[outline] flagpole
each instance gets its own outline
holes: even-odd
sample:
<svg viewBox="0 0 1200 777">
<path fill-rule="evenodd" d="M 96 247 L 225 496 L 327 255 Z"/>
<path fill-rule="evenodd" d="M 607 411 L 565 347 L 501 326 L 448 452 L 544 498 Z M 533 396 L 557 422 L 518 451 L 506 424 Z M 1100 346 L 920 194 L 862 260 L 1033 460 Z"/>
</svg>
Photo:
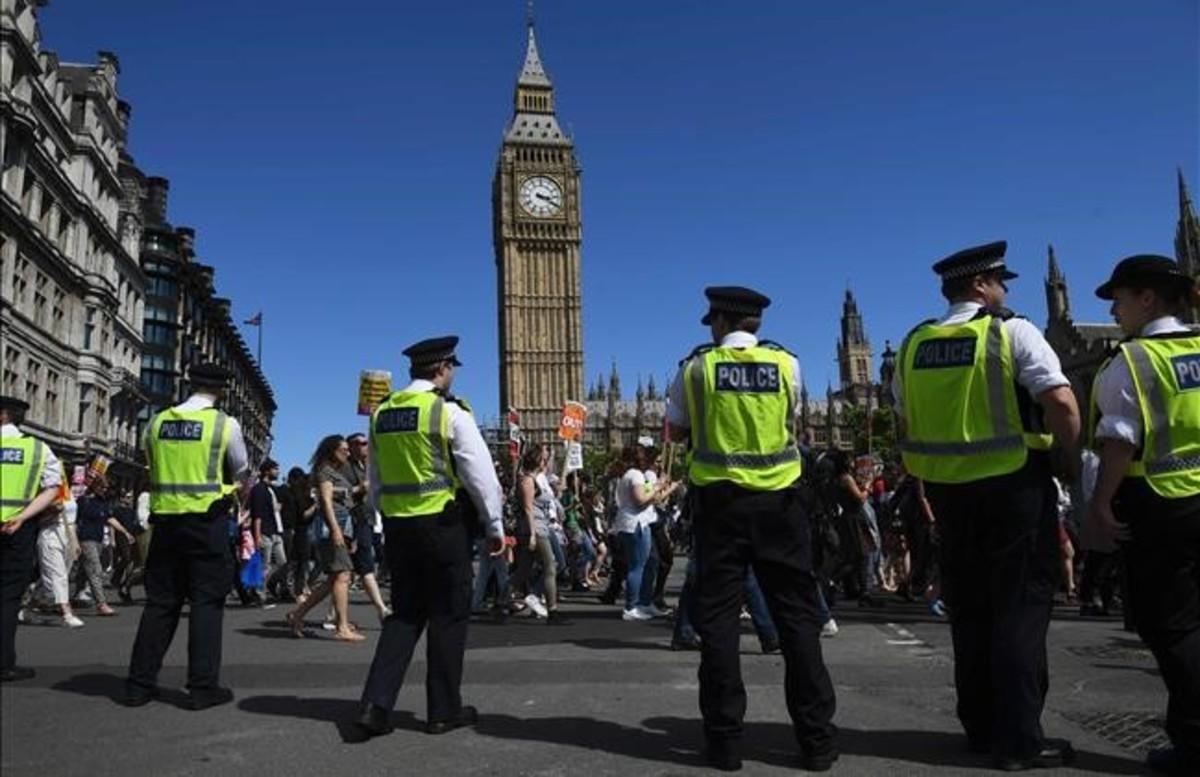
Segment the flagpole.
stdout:
<svg viewBox="0 0 1200 777">
<path fill-rule="evenodd" d="M 259 323 L 257 327 L 257 360 L 260 371 L 263 369 L 262 354 L 262 339 L 263 333 L 262 314 L 260 310 L 259 317 Z"/>
</svg>

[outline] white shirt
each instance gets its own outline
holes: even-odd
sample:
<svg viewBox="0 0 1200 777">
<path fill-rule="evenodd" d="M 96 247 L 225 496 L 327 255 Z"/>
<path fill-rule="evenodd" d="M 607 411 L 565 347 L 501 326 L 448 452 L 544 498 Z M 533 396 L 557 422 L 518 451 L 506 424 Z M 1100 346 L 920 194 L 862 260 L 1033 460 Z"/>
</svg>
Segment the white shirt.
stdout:
<svg viewBox="0 0 1200 777">
<path fill-rule="evenodd" d="M 678 371 L 668 390 L 666 413 L 668 424 L 680 428 L 690 428 L 690 421 L 687 408 L 686 391 L 684 383 L 686 362 Z M 738 348 L 750 348 L 758 345 L 758 338 L 753 334 L 742 331 L 734 331 L 722 338 L 719 347 Z M 801 373 L 798 360 L 792 357 L 793 375 L 793 392 L 801 385 Z M 796 408 L 796 413 L 800 410 L 793 396 L 793 404 Z"/>
<path fill-rule="evenodd" d="M 1140 446 L 1143 438 L 1143 422 L 1136 390 L 1125 358 L 1118 353 L 1099 376 L 1095 386 L 1095 400 L 1101 415 L 1096 431 L 1096 438 L 1116 439 Z M 1164 316 L 1147 323 L 1140 332 L 1142 337 L 1191 331 L 1175 316 Z"/>
<path fill-rule="evenodd" d="M 41 479 L 40 490 L 44 490 L 48 488 L 56 488 L 62 483 L 62 468 L 60 462 L 49 445 L 43 444 L 43 448 L 45 452 L 44 467 Z M 0 427 L 0 437 L 9 438 L 19 438 L 27 436 L 14 424 L 8 423 Z"/>
<path fill-rule="evenodd" d="M 237 419 L 227 415 L 227 421 L 230 431 L 229 441 L 226 452 L 226 461 L 235 483 L 246 480 L 251 473 L 243 432 Z M 186 412 L 213 408 L 215 404 L 214 398 L 206 394 L 195 393 L 174 409 Z M 143 450 L 149 451 L 149 437 L 151 424 L 147 424 L 142 439 Z"/>
<path fill-rule="evenodd" d="M 150 506 L 150 495 L 148 491 L 144 491 L 138 494 L 136 502 L 136 514 L 139 525 L 144 529 L 148 527 L 151 513 Z"/>
<path fill-rule="evenodd" d="M 657 475 L 652 471 L 642 471 L 632 467 L 624 473 L 618 484 L 616 491 L 617 511 L 614 520 L 613 530 L 619 533 L 633 533 L 640 527 L 650 526 L 656 519 L 655 509 L 652 502 L 640 506 L 635 498 L 635 494 L 649 494 L 657 482 Z"/>
<path fill-rule="evenodd" d="M 455 460 L 457 476 L 476 507 L 487 537 L 503 538 L 503 492 L 496 476 L 492 457 L 472 415 L 453 402 L 446 402 L 446 407 L 451 452 Z M 378 460 L 372 435 L 370 462 L 371 469 L 370 482 L 372 504 L 379 510 L 381 480 L 378 468 Z M 404 392 L 428 392 L 434 390 L 434 383 L 418 378 L 404 388 Z"/>
<path fill-rule="evenodd" d="M 1062 370 L 1060 360 L 1041 332 L 1035 325 L 1025 319 L 1014 317 L 1002 323 L 1009 340 L 1016 374 L 1016 381 L 1035 399 L 1045 391 L 1070 384 Z M 938 325 L 954 325 L 966 323 L 974 318 L 983 306 L 976 301 L 952 303 L 943 317 L 938 321 Z M 897 370 L 893 380 L 892 392 L 897 413 L 903 416 L 903 391 L 901 370 Z"/>
</svg>

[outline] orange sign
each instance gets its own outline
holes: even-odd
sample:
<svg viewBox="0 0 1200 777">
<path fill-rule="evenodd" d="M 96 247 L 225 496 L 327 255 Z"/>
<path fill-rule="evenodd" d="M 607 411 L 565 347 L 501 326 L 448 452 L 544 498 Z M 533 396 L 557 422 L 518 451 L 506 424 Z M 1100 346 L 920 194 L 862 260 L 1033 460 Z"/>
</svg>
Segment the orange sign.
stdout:
<svg viewBox="0 0 1200 777">
<path fill-rule="evenodd" d="M 569 401 L 564 404 L 558 434 L 562 439 L 570 441 L 579 441 L 583 435 L 587 414 L 586 406 L 578 402 Z"/>
</svg>

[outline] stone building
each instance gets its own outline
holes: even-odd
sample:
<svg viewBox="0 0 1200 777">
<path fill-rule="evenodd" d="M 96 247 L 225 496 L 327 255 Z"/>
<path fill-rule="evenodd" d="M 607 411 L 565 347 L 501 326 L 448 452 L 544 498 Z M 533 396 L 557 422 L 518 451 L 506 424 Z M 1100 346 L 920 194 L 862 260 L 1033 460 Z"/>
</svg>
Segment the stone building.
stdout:
<svg viewBox="0 0 1200 777">
<path fill-rule="evenodd" d="M 492 205 L 497 276 L 501 416 L 511 407 L 519 411 L 525 438 L 541 442 L 555 439 L 564 400 L 583 400 L 583 359 L 580 252 L 582 238 L 579 166 L 572 141 L 556 119 L 554 87 L 540 60 L 533 24 L 530 19 L 525 60 L 517 80 L 514 95 L 514 113 L 505 130 L 494 177 Z"/>
<path fill-rule="evenodd" d="M 633 398 L 628 400 L 623 398 L 619 376 L 614 363 L 607 382 L 601 376 L 589 390 L 584 404 L 588 407 L 588 418 L 584 441 L 585 445 L 610 451 L 618 450 L 635 443 L 639 436 L 648 435 L 661 445 L 666 406 L 666 398 L 659 391 L 652 375 L 645 384 L 639 379 Z"/>
<path fill-rule="evenodd" d="M 185 226 L 175 227 L 167 220 L 169 181 L 161 177 L 147 177 L 126 159 L 126 198 L 143 231 L 140 260 L 147 279 L 144 327 L 144 352 L 141 362 L 141 383 L 148 400 L 139 417 L 143 424 L 160 410 L 184 399 L 191 392 L 186 377 L 186 366 L 208 360 L 230 369 L 234 377 L 222 407 L 241 422 L 252 464 L 263 459 L 270 447 L 270 431 L 276 404 L 271 388 L 232 319 L 230 300 L 216 295 L 214 267 L 199 261 L 195 248 L 195 230 Z"/>
<path fill-rule="evenodd" d="M 131 109 L 117 95 L 118 60 L 113 54 L 101 51 L 96 64 L 68 64 L 42 47 L 36 4 L 23 0 L 0 0 L 0 146 L 3 150 L 3 174 L 0 183 L 0 391 L 24 398 L 31 406 L 27 419 L 28 430 L 46 440 L 67 465 L 84 464 L 99 453 L 113 460 L 110 476 L 119 483 L 130 484 L 137 475 L 137 412 L 145 399 L 138 378 L 141 355 L 145 277 L 136 260 L 138 236 L 135 224 L 123 215 L 119 162 L 126 140 Z"/>
<path fill-rule="evenodd" d="M 1057 353 L 1083 411 L 1089 406 L 1092 384 L 1103 361 L 1123 337 L 1120 327 L 1111 322 L 1095 323 L 1076 322 L 1071 312 L 1067 280 L 1059 267 L 1054 250 L 1051 245 L 1048 249 L 1048 268 L 1045 286 L 1047 313 L 1046 338 Z M 1200 222 L 1194 208 L 1181 170 L 1177 172 L 1177 181 L 1179 210 L 1175 240 L 1175 257 L 1182 269 L 1193 277 L 1200 277 Z M 1188 308 L 1184 317 L 1189 324 L 1200 323 L 1196 308 Z"/>
</svg>

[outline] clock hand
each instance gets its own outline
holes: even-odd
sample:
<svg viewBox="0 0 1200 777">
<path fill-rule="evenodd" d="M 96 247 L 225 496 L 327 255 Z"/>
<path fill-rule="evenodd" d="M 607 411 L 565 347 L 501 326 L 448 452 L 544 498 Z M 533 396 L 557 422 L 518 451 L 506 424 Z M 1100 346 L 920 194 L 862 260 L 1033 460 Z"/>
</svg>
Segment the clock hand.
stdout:
<svg viewBox="0 0 1200 777">
<path fill-rule="evenodd" d="M 536 192 L 535 196 L 545 201 L 555 205 L 559 204 L 558 198 L 549 197 L 540 192 Z"/>
</svg>

